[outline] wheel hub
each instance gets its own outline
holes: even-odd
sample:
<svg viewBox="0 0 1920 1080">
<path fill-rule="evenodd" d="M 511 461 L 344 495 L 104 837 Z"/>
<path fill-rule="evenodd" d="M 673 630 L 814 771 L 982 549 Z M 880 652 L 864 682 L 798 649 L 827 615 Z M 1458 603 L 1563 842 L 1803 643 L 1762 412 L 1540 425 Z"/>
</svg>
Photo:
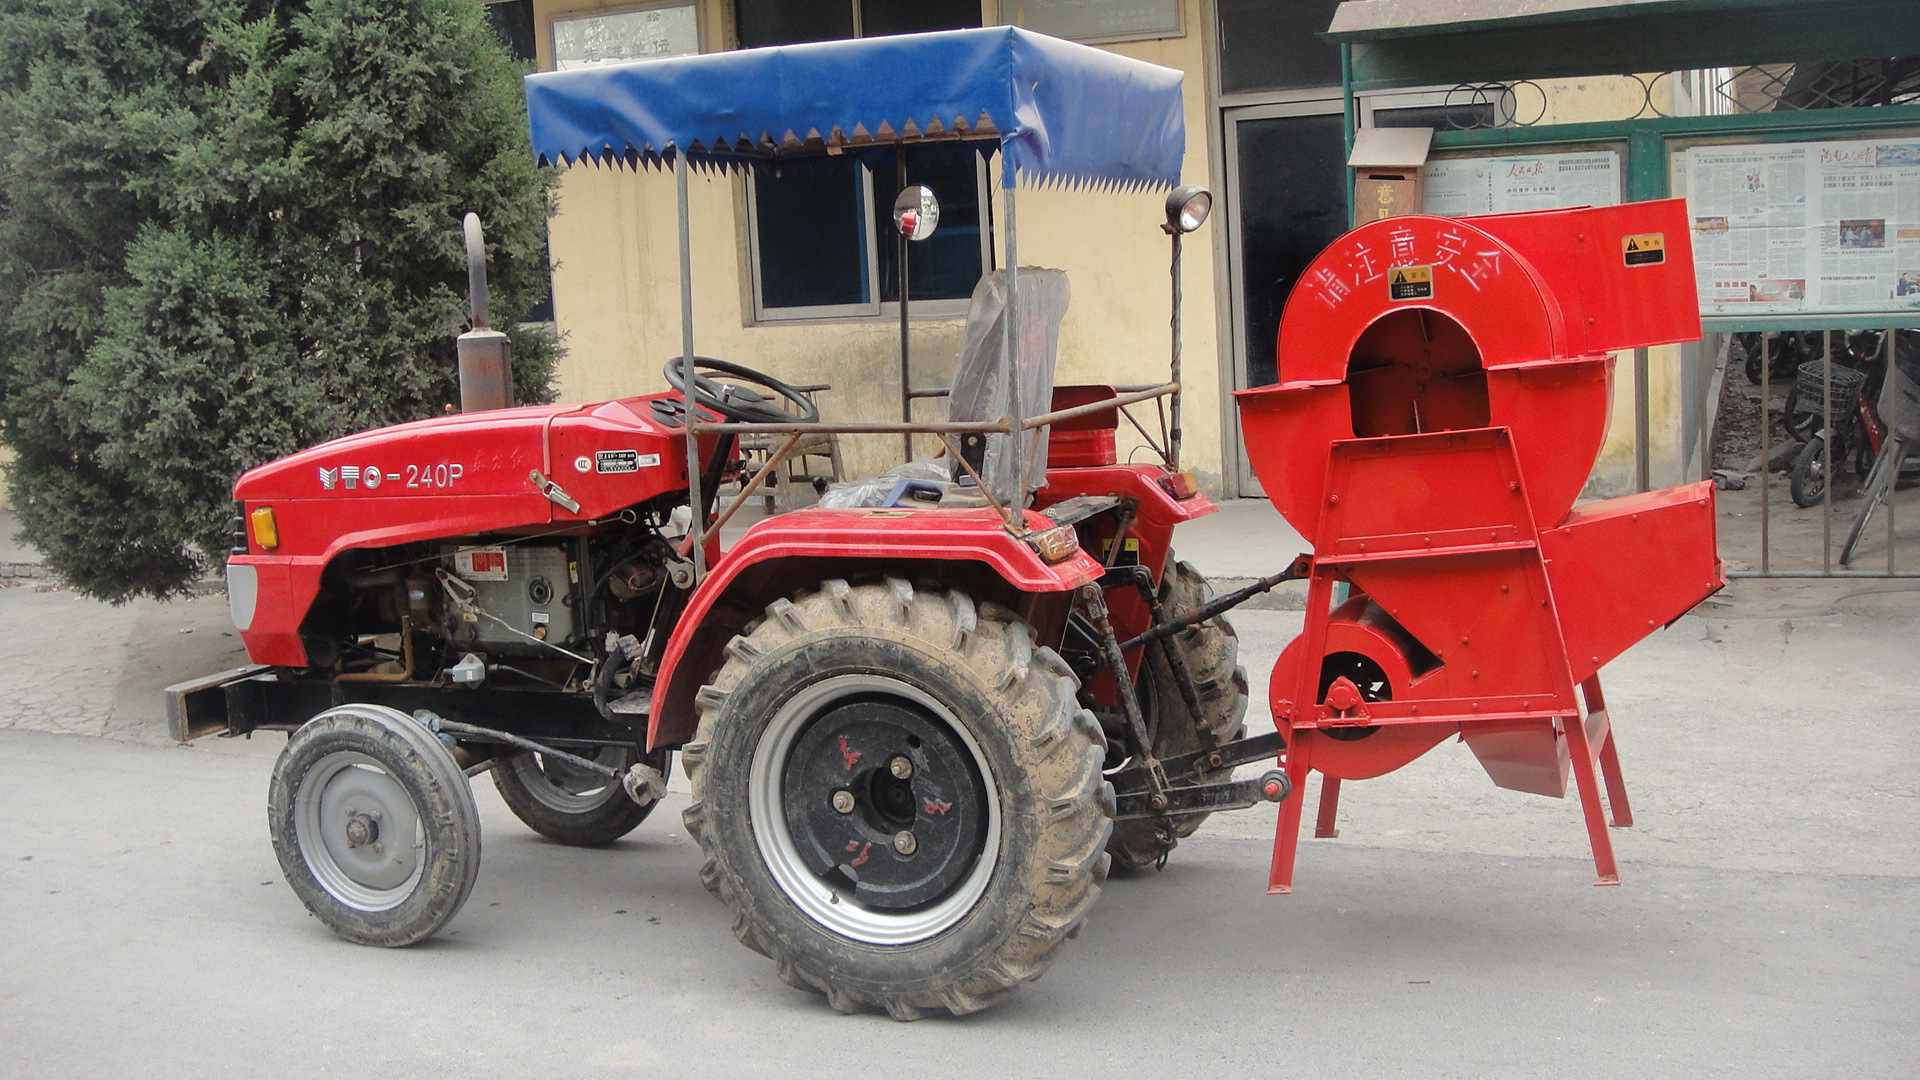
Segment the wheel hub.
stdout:
<svg viewBox="0 0 1920 1080">
<path fill-rule="evenodd" d="M 377 841 L 379 833 L 377 822 L 371 816 L 355 814 L 350 817 L 345 830 L 345 836 L 350 847 L 358 847 Z"/>
<path fill-rule="evenodd" d="M 909 703 L 895 699 L 851 700 L 822 713 L 796 740 L 782 770 L 782 810 L 801 859 L 817 876 L 840 878 L 853 886 L 858 902 L 888 912 L 909 910 L 941 899 L 967 877 L 981 852 L 987 828 L 984 787 L 968 750 L 947 726 L 936 722 Z"/>
<path fill-rule="evenodd" d="M 353 752 L 330 755 L 304 779 L 296 795 L 297 823 L 314 877 L 343 902 L 363 910 L 381 910 L 404 898 L 404 888 L 419 868 L 421 852 L 411 840 L 419 819 L 406 790 L 371 759 Z"/>
</svg>

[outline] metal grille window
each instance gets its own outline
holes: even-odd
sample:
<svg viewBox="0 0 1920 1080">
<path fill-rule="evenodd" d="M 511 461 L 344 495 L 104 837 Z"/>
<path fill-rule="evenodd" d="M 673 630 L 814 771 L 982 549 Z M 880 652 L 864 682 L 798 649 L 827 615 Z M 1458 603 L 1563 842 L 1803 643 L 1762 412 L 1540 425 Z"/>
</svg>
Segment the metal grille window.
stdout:
<svg viewBox="0 0 1920 1080">
<path fill-rule="evenodd" d="M 893 153 L 883 152 L 774 163 L 754 170 L 748 183 L 750 246 L 753 264 L 755 317 L 760 320 L 879 316 L 898 303 L 898 264 L 889 210 L 901 184 L 901 163 Z M 962 314 L 975 282 L 992 262 L 987 170 L 979 154 L 964 148 L 925 147 L 908 152 L 905 163 L 906 182 L 931 186 L 941 203 L 940 227 L 934 237 L 909 248 L 909 286 L 915 309 L 929 315 Z M 735 0 L 736 25 L 741 48 L 982 26 L 979 0 Z"/>
<path fill-rule="evenodd" d="M 982 25 L 980 0 L 735 0 L 737 37 L 741 48 L 978 27 Z"/>
</svg>

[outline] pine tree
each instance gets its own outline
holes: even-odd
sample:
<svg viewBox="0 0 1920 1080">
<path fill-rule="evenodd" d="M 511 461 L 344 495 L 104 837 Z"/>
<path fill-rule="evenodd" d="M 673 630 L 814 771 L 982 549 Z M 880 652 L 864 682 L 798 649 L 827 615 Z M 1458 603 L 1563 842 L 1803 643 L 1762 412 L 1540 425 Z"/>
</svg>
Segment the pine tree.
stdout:
<svg viewBox="0 0 1920 1080">
<path fill-rule="evenodd" d="M 0 434 L 17 455 L 7 481 L 24 536 L 77 590 L 109 601 L 176 595 L 221 558 L 230 541 L 232 483 L 243 470 L 335 435 L 437 413 L 457 398 L 453 341 L 465 320 L 462 214 L 477 211 L 486 225 L 495 314 L 525 311 L 545 289 L 543 237 L 553 195 L 529 151 L 519 74 L 474 0 L 0 0 Z M 557 348 L 551 336 L 512 329 L 518 399 L 547 400 Z"/>
</svg>

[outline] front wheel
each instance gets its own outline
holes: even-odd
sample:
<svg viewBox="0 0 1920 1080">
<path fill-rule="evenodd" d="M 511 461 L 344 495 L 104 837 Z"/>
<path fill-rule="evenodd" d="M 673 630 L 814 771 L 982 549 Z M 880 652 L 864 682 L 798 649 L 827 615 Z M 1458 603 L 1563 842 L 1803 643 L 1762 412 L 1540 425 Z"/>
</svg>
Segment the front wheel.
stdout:
<svg viewBox="0 0 1920 1080">
<path fill-rule="evenodd" d="M 1790 494 L 1797 507 L 1809 508 L 1821 502 L 1827 490 L 1829 473 L 1825 450 L 1828 438 L 1823 434 L 1813 434 L 1797 455 L 1790 474 Z M 1845 450 L 1836 448 L 1838 453 L 1844 457 Z"/>
<path fill-rule="evenodd" d="M 470 786 L 448 749 L 425 727 L 399 711 L 380 705 L 352 704 L 322 712 L 293 733 L 275 765 L 269 790 L 269 823 L 273 847 L 287 881 L 310 912 L 339 936 L 359 944 L 392 947 L 414 944 L 442 928 L 463 906 L 475 882 L 480 852 L 478 817 Z"/>
<path fill-rule="evenodd" d="M 1076 707 L 1070 669 L 1051 649 L 1034 647 L 1031 629 L 1006 610 L 959 593 L 891 580 L 857 587 L 840 580 L 769 607 L 766 617 L 729 645 L 727 662 L 699 696 L 699 732 L 682 754 L 695 794 L 684 820 L 707 856 L 702 881 L 733 910 L 737 937 L 773 960 L 789 984 L 822 992 L 837 1010 L 881 1008 L 900 1020 L 932 1012 L 972 1013 L 1040 974 L 1085 917 L 1106 874 L 1112 793 L 1099 772 L 1106 748 L 1096 721 Z"/>
</svg>

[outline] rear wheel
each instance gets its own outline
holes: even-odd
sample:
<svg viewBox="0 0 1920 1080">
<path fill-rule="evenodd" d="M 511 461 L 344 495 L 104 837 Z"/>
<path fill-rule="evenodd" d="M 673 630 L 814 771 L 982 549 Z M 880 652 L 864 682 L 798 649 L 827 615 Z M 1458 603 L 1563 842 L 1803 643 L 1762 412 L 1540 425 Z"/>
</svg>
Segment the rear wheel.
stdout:
<svg viewBox="0 0 1920 1080">
<path fill-rule="evenodd" d="M 275 765 L 269 792 L 269 822 L 273 847 L 289 884 L 311 913 L 342 938 L 361 944 L 391 947 L 410 945 L 438 931 L 461 909 L 475 883 L 480 851 L 478 816 L 470 786 L 448 749 L 426 728 L 403 713 L 382 705 L 354 704 L 324 711 L 293 733 Z"/>
<path fill-rule="evenodd" d="M 1146 714 L 1153 718 L 1154 754 L 1163 758 L 1189 753 L 1244 737 L 1247 700 L 1246 672 L 1238 663 L 1238 638 L 1225 617 L 1215 617 L 1178 633 L 1167 642 L 1183 658 L 1194 683 L 1199 709 L 1189 709 L 1178 688 L 1170 665 L 1158 647 L 1149 647 L 1142 660 L 1138 688 Z M 1134 870 L 1159 863 L 1182 839 L 1195 833 L 1208 814 L 1192 814 L 1160 819 L 1131 819 L 1116 823 L 1107 849 L 1116 867 Z M 1159 590 L 1162 609 L 1170 618 L 1192 611 L 1213 600 L 1212 593 L 1203 576 L 1187 562 L 1172 561 Z"/>
<path fill-rule="evenodd" d="M 972 1013 L 1040 974 L 1085 917 L 1105 877 L 1112 794 L 1099 772 L 1106 746 L 1091 715 L 1076 709 L 1070 670 L 1054 651 L 1034 647 L 1030 629 L 996 604 L 976 607 L 966 595 L 891 580 L 855 587 L 841 580 L 769 607 L 766 617 L 728 646 L 729 660 L 699 696 L 700 729 L 682 753 L 695 794 L 684 820 L 707 856 L 702 881 L 733 910 L 736 936 L 773 960 L 790 985 L 821 991 L 838 1011 L 879 1008 L 902 1020 L 933 1011 Z"/>
<path fill-rule="evenodd" d="M 558 842 L 575 846 L 599 846 L 628 834 L 650 815 L 657 801 L 642 806 L 627 795 L 620 781 L 577 767 L 559 759 L 529 751 L 513 754 L 492 770 L 495 785 L 503 801 L 521 821 L 540 834 Z M 635 758 L 632 748 L 606 747 L 584 756 L 624 774 Z M 663 759 L 653 764 L 664 772 L 666 763 Z"/>
</svg>

